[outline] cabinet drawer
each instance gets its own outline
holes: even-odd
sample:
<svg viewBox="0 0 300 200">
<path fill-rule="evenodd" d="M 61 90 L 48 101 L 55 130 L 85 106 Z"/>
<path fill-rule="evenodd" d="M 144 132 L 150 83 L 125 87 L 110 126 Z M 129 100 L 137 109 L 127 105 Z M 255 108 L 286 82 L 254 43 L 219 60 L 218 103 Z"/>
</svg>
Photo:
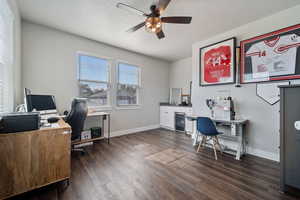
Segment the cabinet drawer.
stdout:
<svg viewBox="0 0 300 200">
<path fill-rule="evenodd" d="M 192 112 L 192 108 L 188 108 L 186 112 L 187 115 L 192 115 L 193 111 Z"/>
<path fill-rule="evenodd" d="M 160 113 L 165 113 L 166 115 L 169 111 L 170 110 L 166 107 L 160 107 Z"/>
</svg>

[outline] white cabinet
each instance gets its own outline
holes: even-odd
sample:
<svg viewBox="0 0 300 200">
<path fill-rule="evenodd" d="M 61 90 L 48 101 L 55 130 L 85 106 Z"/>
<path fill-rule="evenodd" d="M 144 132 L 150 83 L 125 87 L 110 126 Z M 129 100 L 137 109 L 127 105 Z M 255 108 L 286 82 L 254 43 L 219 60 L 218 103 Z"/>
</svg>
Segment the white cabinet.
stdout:
<svg viewBox="0 0 300 200">
<path fill-rule="evenodd" d="M 160 126 L 165 127 L 167 127 L 169 123 L 168 121 L 169 119 L 168 113 L 169 113 L 167 109 L 166 108 L 168 107 L 160 107 Z"/>
<path fill-rule="evenodd" d="M 175 130 L 175 113 L 177 112 L 184 113 L 187 115 L 192 115 L 192 108 L 190 107 L 171 106 L 170 106 L 160 106 L 160 125 L 161 127 L 173 130 Z M 186 119 L 185 122 L 185 124 L 186 132 L 191 133 L 193 132 L 193 123 L 190 121 Z"/>
<path fill-rule="evenodd" d="M 175 114 L 172 108 L 170 107 L 165 106 L 161 106 L 160 109 L 160 123 L 161 127 L 172 129 L 174 129 L 175 122 L 174 121 L 175 115 L 173 114 Z"/>
</svg>

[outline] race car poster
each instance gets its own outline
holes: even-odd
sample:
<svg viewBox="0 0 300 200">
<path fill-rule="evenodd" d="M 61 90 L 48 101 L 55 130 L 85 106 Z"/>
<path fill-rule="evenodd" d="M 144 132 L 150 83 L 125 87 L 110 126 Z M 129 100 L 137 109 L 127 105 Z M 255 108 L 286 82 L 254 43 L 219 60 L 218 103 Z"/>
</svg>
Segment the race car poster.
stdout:
<svg viewBox="0 0 300 200">
<path fill-rule="evenodd" d="M 200 86 L 205 86 L 223 84 L 231 84 L 235 82 L 235 64 L 236 58 L 235 54 L 236 44 L 236 38 L 231 38 L 205 47 L 200 49 Z"/>
<path fill-rule="evenodd" d="M 293 26 L 276 31 L 266 34 L 242 41 L 241 42 L 241 62 L 240 77 L 241 83 L 251 83 L 255 82 L 276 81 L 281 80 L 300 79 L 300 24 Z"/>
</svg>

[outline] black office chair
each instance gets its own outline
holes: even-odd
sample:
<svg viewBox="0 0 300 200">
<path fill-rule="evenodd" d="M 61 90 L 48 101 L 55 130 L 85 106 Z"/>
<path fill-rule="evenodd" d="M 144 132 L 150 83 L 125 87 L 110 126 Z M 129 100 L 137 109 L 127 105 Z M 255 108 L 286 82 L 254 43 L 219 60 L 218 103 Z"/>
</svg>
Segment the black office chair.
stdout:
<svg viewBox="0 0 300 200">
<path fill-rule="evenodd" d="M 72 141 L 79 139 L 81 139 L 81 133 L 83 130 L 85 121 L 87 116 L 88 110 L 86 99 L 79 98 L 75 98 L 72 103 L 72 107 L 70 112 L 66 118 L 65 119 L 66 122 L 71 126 L 72 130 L 72 135 L 71 137 Z M 72 150 L 85 152 L 84 151 L 83 149 L 74 149 L 72 146 Z"/>
</svg>

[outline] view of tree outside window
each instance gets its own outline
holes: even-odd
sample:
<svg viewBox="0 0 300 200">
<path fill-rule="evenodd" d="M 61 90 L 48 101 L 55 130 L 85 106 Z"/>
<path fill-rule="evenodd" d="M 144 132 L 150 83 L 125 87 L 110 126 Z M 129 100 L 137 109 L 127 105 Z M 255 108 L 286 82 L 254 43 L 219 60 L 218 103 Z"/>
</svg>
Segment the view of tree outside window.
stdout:
<svg viewBox="0 0 300 200">
<path fill-rule="evenodd" d="M 100 106 L 107 106 L 109 103 L 109 64 L 108 60 L 86 55 L 79 55 L 79 89 L 80 97 L 87 98 L 88 100 L 88 105 L 93 107 Z"/>
<path fill-rule="evenodd" d="M 140 85 L 140 77 L 139 68 L 135 66 L 128 64 L 123 63 L 119 63 L 118 66 L 118 77 L 117 98 L 117 105 L 137 105 L 138 103 L 138 92 Z"/>
</svg>

